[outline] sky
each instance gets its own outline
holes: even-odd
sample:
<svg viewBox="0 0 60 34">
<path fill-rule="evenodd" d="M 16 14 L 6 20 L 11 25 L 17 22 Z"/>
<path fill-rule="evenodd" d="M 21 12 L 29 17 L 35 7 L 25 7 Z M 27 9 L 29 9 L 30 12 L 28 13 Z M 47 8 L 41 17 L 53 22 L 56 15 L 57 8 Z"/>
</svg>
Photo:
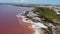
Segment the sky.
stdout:
<svg viewBox="0 0 60 34">
<path fill-rule="evenodd" d="M 14 3 L 21 4 L 19 3 L 30 4 L 49 4 L 60 5 L 60 0 L 0 0 L 0 3 Z"/>
</svg>

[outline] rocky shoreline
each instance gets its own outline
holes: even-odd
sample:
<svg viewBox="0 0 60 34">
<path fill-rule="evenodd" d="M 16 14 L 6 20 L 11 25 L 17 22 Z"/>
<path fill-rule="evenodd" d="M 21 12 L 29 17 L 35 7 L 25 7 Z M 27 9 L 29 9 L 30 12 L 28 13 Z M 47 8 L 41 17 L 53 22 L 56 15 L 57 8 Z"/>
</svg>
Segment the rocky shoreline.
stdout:
<svg viewBox="0 0 60 34">
<path fill-rule="evenodd" d="M 22 21 L 25 22 L 33 24 L 30 26 L 28 26 L 34 29 L 35 29 L 35 33 L 33 34 L 58 34 L 56 33 L 60 34 L 57 32 L 57 27 L 59 30 L 60 28 L 59 29 L 60 26 L 59 27 L 58 27 L 50 22 L 51 21 L 47 21 L 45 24 L 44 21 L 46 18 L 43 17 L 38 15 L 39 14 L 34 13 L 34 11 L 27 11 L 23 14 L 18 14 L 17 17 L 22 17 L 23 18 Z"/>
</svg>

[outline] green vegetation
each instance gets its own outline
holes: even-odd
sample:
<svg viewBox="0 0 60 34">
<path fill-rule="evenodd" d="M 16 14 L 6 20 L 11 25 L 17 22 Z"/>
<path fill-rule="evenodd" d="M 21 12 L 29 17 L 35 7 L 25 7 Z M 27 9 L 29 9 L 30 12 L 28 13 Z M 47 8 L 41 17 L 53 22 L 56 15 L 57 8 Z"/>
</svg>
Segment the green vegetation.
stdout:
<svg viewBox="0 0 60 34">
<path fill-rule="evenodd" d="M 56 12 L 52 9 L 41 7 L 35 7 L 35 9 L 33 11 L 38 14 L 40 14 L 46 18 L 50 21 L 55 23 L 59 23 L 60 25 L 60 16 L 56 14 Z"/>
</svg>

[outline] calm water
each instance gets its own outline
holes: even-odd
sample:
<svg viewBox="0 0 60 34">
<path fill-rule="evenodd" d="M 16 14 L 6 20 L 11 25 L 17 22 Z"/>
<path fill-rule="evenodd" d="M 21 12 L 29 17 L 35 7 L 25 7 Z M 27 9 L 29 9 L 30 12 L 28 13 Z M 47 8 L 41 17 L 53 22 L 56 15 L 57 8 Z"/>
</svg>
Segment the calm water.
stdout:
<svg viewBox="0 0 60 34">
<path fill-rule="evenodd" d="M 8 5 L 0 5 L 0 34 L 33 34 L 33 30 L 27 26 L 31 25 L 26 23 L 25 23 L 21 21 L 21 17 L 20 19 L 19 17 L 20 20 L 17 20 L 19 19 L 15 16 L 19 13 L 22 13 L 23 11 L 30 10 L 30 8 L 28 7 L 19 7 Z M 20 21 L 20 22 L 19 23 L 19 21 Z M 21 23 L 23 24 L 20 24 Z"/>
</svg>

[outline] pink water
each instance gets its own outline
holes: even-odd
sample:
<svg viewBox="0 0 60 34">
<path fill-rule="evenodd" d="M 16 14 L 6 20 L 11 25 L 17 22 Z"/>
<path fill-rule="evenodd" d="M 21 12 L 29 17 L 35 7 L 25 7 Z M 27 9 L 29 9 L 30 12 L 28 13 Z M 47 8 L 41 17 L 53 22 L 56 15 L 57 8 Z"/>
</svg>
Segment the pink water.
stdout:
<svg viewBox="0 0 60 34">
<path fill-rule="evenodd" d="M 29 29 L 30 24 L 22 22 L 21 18 L 17 18 L 16 15 L 19 13 L 21 13 L 26 10 L 30 10 L 30 8 L 26 7 L 20 7 L 12 6 L 4 5 L 0 5 L 0 34 L 33 34 L 34 31 L 30 28 Z M 20 20 L 19 21 L 19 19 L 20 19 Z M 21 23 L 21 24 L 20 25 L 20 23 Z"/>
</svg>

